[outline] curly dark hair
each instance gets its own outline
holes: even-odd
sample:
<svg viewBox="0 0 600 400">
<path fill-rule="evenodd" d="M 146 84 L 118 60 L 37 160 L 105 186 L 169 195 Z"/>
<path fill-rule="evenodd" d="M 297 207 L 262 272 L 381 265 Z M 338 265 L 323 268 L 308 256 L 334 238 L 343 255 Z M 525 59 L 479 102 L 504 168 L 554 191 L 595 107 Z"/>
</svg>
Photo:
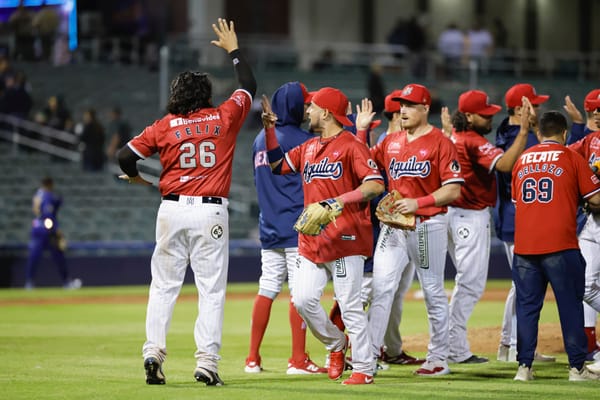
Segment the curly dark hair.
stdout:
<svg viewBox="0 0 600 400">
<path fill-rule="evenodd" d="M 207 75 L 209 74 L 189 71 L 181 72 L 171 83 L 170 88 L 170 94 L 167 106 L 167 111 L 172 114 L 177 115 L 187 115 L 196 110 L 203 108 L 212 107 L 211 99 L 212 93 L 212 84 Z"/>
<path fill-rule="evenodd" d="M 453 127 L 456 132 L 463 132 L 468 130 L 469 126 L 469 124 L 465 114 L 457 110 L 453 114 L 451 118 L 451 122 Z"/>
</svg>

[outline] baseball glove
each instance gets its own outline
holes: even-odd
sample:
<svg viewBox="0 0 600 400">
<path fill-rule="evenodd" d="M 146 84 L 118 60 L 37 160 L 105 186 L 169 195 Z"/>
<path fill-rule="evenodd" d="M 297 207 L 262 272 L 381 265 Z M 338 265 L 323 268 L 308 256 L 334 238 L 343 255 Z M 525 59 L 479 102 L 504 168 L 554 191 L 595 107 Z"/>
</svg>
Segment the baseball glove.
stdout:
<svg viewBox="0 0 600 400">
<path fill-rule="evenodd" d="M 395 204 L 396 201 L 402 199 L 401 195 L 397 190 L 393 190 L 382 198 L 378 204 L 375 212 L 378 219 L 385 224 L 394 228 L 409 230 L 414 230 L 416 226 L 416 219 L 414 214 L 403 214 L 395 210 L 396 205 Z"/>
<path fill-rule="evenodd" d="M 335 218 L 341 214 L 343 206 L 336 199 L 328 199 L 317 203 L 313 203 L 304 209 L 294 225 L 295 230 L 301 233 L 314 236 L 319 235 L 326 225 L 333 221 L 335 225 Z"/>
</svg>

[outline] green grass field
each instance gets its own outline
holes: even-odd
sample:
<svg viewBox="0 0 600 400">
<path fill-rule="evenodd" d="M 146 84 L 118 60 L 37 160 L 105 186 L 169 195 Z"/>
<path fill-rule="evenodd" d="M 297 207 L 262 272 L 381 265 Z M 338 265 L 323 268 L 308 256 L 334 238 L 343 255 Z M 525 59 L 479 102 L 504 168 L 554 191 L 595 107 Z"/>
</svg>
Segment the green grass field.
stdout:
<svg viewBox="0 0 600 400">
<path fill-rule="evenodd" d="M 552 364 L 534 365 L 537 380 L 525 383 L 512 381 L 517 364 L 492 361 L 483 365 L 451 365 L 452 374 L 444 377 L 426 378 L 412 376 L 415 366 L 392 366 L 390 370 L 379 372 L 374 385 L 349 388 L 324 376 L 286 376 L 285 371 L 290 351 L 286 298 L 278 299 L 274 304 L 270 322 L 261 351 L 265 372 L 251 376 L 243 372 L 244 361 L 247 354 L 250 330 L 250 315 L 257 284 L 236 284 L 229 286 L 230 297 L 227 302 L 219 373 L 227 385 L 220 387 L 208 387 L 195 381 L 193 377 L 195 347 L 192 330 L 196 314 L 195 287 L 185 286 L 176 307 L 168 339 L 168 358 L 163 367 L 168 383 L 162 387 L 145 385 L 141 347 L 145 338 L 144 329 L 147 287 L 117 287 L 87 288 L 69 292 L 57 289 L 40 289 L 33 291 L 14 289 L 0 290 L 0 344 L 2 367 L 0 377 L 1 399 L 209 399 L 310 400 L 335 398 L 412 399 L 560 399 L 597 398 L 600 382 L 571 383 L 567 381 L 566 354 L 556 354 L 559 362 Z M 405 305 L 402 330 L 404 336 L 427 335 L 427 323 L 423 301 L 407 301 Z M 476 307 L 469 327 L 499 327 L 503 308 L 503 301 L 484 301 Z M 326 351 L 309 333 L 307 347 L 312 358 L 320 365 L 324 362 Z M 554 304 L 548 304 L 544 309 L 541 323 L 558 322 Z M 495 360 L 495 347 L 483 354 Z M 415 355 L 424 356 L 425 349 L 410 349 Z M 507 286 L 508 282 L 491 282 L 488 286 Z M 326 308 L 331 305 L 331 295 L 322 300 Z"/>
</svg>

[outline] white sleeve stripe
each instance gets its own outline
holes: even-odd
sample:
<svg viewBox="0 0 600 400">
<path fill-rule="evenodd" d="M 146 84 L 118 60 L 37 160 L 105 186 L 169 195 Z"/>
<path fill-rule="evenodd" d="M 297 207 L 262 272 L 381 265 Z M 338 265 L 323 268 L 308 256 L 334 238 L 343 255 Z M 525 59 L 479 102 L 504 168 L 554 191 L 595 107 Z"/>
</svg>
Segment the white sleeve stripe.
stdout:
<svg viewBox="0 0 600 400">
<path fill-rule="evenodd" d="M 293 165 L 288 156 L 288 155 L 287 151 L 284 155 L 284 158 L 290 168 L 293 172 L 297 172 L 294 165 Z"/>
<path fill-rule="evenodd" d="M 583 196 L 584 199 L 586 199 L 600 192 L 600 188 L 597 188 L 597 189 Z"/>
<path fill-rule="evenodd" d="M 490 174 L 494 172 L 495 166 L 500 158 L 502 157 L 504 153 L 500 153 L 502 154 L 498 154 L 497 156 L 493 161 L 489 168 L 488 173 Z"/>
<path fill-rule="evenodd" d="M 251 102 L 253 101 L 251 100 L 253 100 L 251 95 L 247 90 L 240 88 L 238 89 L 237 89 L 232 93 L 238 92 L 236 91 L 241 91 L 247 94 Z M 233 94 L 232 95 L 233 97 Z"/>
<path fill-rule="evenodd" d="M 464 182 L 465 182 L 463 178 L 454 178 L 444 181 L 443 180 L 441 184 L 442 186 L 444 185 L 454 183 L 459 183 L 464 184 Z"/>
<path fill-rule="evenodd" d="M 145 157 L 141 152 L 139 152 L 130 142 L 127 144 L 130 149 L 137 155 L 141 158 L 144 159 L 146 159 L 146 155 Z"/>
<path fill-rule="evenodd" d="M 362 182 L 364 183 L 364 182 L 372 180 L 383 180 L 383 177 L 380 175 L 369 175 L 365 177 Z"/>
</svg>

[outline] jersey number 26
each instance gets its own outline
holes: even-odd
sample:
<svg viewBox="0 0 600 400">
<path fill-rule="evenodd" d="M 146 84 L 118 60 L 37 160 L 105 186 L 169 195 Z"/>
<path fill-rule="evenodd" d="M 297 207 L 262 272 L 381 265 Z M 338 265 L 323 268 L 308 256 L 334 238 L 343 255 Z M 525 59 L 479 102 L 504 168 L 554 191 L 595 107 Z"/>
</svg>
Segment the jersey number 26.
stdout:
<svg viewBox="0 0 600 400">
<path fill-rule="evenodd" d="M 213 151 L 217 148 L 214 143 L 209 141 L 203 141 L 198 144 L 198 151 L 193 143 L 183 143 L 179 149 L 181 152 L 179 159 L 180 163 L 180 168 L 195 168 L 199 165 L 205 168 L 213 167 L 216 163 L 216 155 Z"/>
</svg>

